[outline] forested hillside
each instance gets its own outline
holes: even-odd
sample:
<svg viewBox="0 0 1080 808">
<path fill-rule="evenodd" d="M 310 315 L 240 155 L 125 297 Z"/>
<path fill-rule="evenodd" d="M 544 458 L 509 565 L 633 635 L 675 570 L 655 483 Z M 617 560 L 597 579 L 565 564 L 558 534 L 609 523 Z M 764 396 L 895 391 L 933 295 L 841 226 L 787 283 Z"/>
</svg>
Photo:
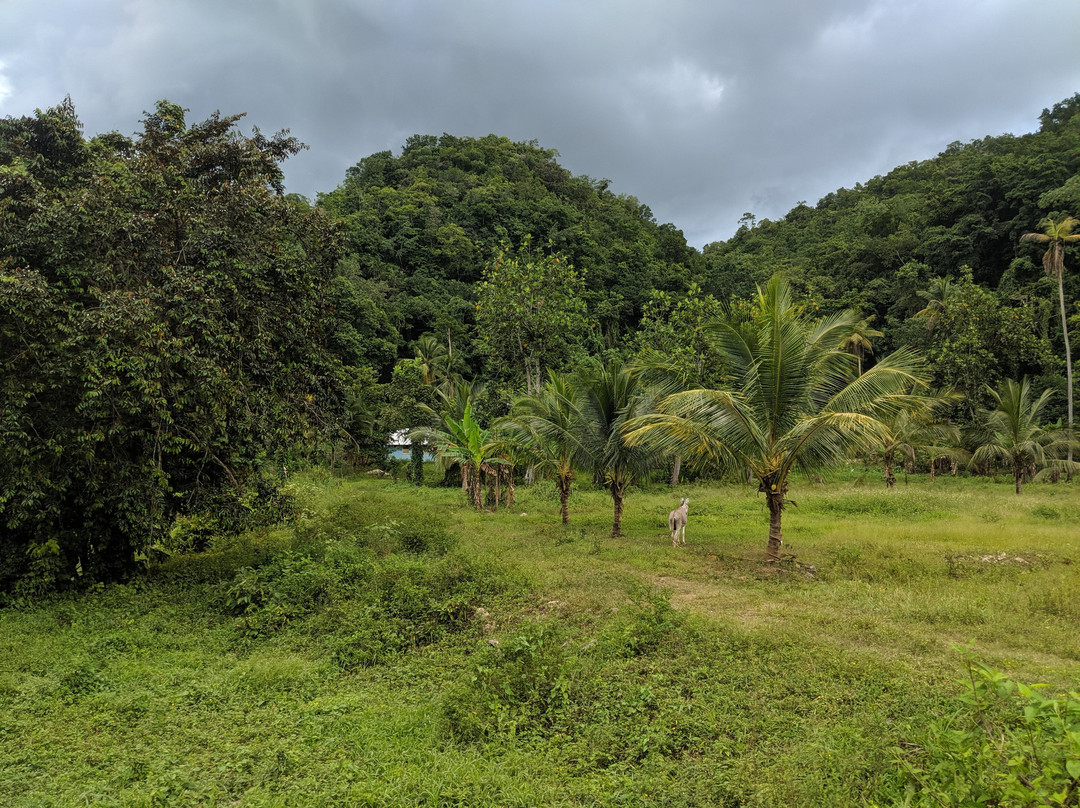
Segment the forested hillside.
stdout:
<svg viewBox="0 0 1080 808">
<path fill-rule="evenodd" d="M 1025 233 L 1038 230 L 1045 216 L 1060 221 L 1080 210 L 1080 96 L 1076 95 L 1041 113 L 1039 131 L 1019 137 L 1006 135 L 953 144 L 937 158 L 907 164 L 850 189 L 839 189 L 811 206 L 801 202 L 779 221 L 756 221 L 748 214 L 733 239 L 705 246 L 707 290 L 722 298 L 747 295 L 779 270 L 823 310 L 853 307 L 872 319 L 868 327 L 883 332 L 873 347 L 877 353 L 888 352 L 904 344 L 921 348 L 933 361 L 938 383 L 956 385 L 978 399 L 984 384 L 994 384 L 1001 376 L 1043 375 L 1042 381 L 1063 391 L 1062 333 L 1056 307 L 1056 282 L 1045 277 L 1039 260 L 1044 248 L 1019 243 Z M 1066 271 L 1065 290 L 1073 319 L 1080 294 L 1080 272 Z"/>
<path fill-rule="evenodd" d="M 0 403 L 0 588 L 48 589 L 76 579 L 121 577 L 149 552 L 185 551 L 284 512 L 277 493 L 291 463 L 384 464 L 388 433 L 423 426 L 458 434 L 459 466 L 494 475 L 492 445 L 507 455 L 508 432 L 496 422 L 530 394 L 533 410 L 576 417 L 546 385 L 549 371 L 566 372 L 561 390 L 619 379 L 642 392 L 634 401 L 592 401 L 609 449 L 625 438 L 614 425 L 681 386 L 728 393 L 756 373 L 725 340 L 749 338 L 748 356 L 764 349 L 769 294 L 778 317 L 813 335 L 815 315 L 837 314 L 830 383 L 857 380 L 887 355 L 925 363 L 909 375 L 912 391 L 926 379 L 943 392 L 954 430 L 984 419 L 1000 390 L 1028 391 L 1044 421 L 1066 416 L 1065 319 L 1077 327 L 1080 286 L 1072 216 L 1080 212 L 1080 98 L 1080 93 L 1043 112 L 1038 132 L 952 145 L 942 154 L 797 207 L 779 221 L 747 219 L 732 239 L 695 251 L 674 224 L 658 224 L 645 204 L 559 166 L 556 151 L 499 137 L 412 136 L 397 157 L 386 151 L 363 158 L 314 203 L 286 193 L 280 163 L 303 146 L 285 134 L 242 136 L 232 115 L 189 125 L 177 105 L 160 101 L 134 139 L 114 133 L 85 138 L 71 101 L 33 116 L 0 121 Z M 730 433 L 705 452 L 674 439 L 611 490 L 617 507 L 624 488 L 689 459 L 724 456 Z M 537 464 L 538 438 L 520 435 L 525 465 Z M 1023 465 L 1016 489 L 1056 455 Z M 614 471 L 593 466 L 591 479 L 613 485 Z"/>
<path fill-rule="evenodd" d="M 386 151 L 366 157 L 348 171 L 340 187 L 319 196 L 318 204 L 345 225 L 347 257 L 338 286 L 338 304 L 344 316 L 339 341 L 354 362 L 374 364 L 384 379 L 397 356 L 413 356 L 407 344 L 428 332 L 451 344 L 472 374 L 498 375 L 498 368 L 488 366 L 476 326 L 478 283 L 505 246 L 515 255 L 529 240 L 545 254 L 557 254 L 583 274 L 587 318 L 577 332 L 567 336 L 577 352 L 593 352 L 621 345 L 638 325 L 644 306 L 655 289 L 682 293 L 702 270 L 701 254 L 687 245 L 681 232 L 670 224 L 657 224 L 648 207 L 632 197 L 616 195 L 607 190 L 608 182 L 572 175 L 558 164 L 556 152 L 533 143 L 518 143 L 494 135 L 478 138 L 411 136 L 398 158 Z"/>
</svg>

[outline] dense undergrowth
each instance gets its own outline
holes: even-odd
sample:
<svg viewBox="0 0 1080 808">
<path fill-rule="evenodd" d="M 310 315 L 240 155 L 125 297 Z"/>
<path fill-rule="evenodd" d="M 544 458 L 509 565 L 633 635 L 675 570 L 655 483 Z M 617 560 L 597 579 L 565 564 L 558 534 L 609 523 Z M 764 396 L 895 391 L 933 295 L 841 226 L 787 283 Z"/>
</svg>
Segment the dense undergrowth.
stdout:
<svg viewBox="0 0 1080 808">
<path fill-rule="evenodd" d="M 687 549 L 671 549 L 664 521 L 676 493 L 663 488 L 633 494 L 626 510 L 627 539 L 608 539 L 610 507 L 602 492 L 575 491 L 569 530 L 557 524 L 557 497 L 543 486 L 521 490 L 514 510 L 478 514 L 462 506 L 459 491 L 311 475 L 294 484 L 305 514 L 295 525 L 215 542 L 206 553 L 174 558 L 132 582 L 54 598 L 0 614 L 0 804 L 16 806 L 121 805 L 359 806 L 606 805 L 720 806 L 861 805 L 1076 804 L 1076 694 L 1080 647 L 1075 631 L 1078 494 L 1074 486 L 1038 486 L 1022 499 L 984 480 L 938 480 L 888 492 L 862 485 L 854 475 L 800 491 L 785 525 L 794 563 L 763 565 L 764 505 L 748 487 L 694 486 Z M 1048 681 L 1046 689 L 1028 690 L 1012 681 Z"/>
</svg>

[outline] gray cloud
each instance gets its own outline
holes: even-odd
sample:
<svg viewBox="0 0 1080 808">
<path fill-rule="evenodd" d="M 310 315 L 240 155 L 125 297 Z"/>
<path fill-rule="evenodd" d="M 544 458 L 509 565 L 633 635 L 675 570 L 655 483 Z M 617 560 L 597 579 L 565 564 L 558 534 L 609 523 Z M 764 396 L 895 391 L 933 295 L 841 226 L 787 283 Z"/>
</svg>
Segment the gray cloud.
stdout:
<svg viewBox="0 0 1080 808">
<path fill-rule="evenodd" d="M 1080 61 L 1075 46 L 1080 7 L 1074 0 L 1046 0 L 1037 9 L 1022 0 L 761 0 L 755 3 L 730 0 L 444 0 L 9 0 L 0 7 L 0 115 L 22 115 L 71 95 L 88 132 L 136 130 L 140 113 L 165 96 L 190 108 L 193 120 L 214 112 L 249 112 L 245 124 L 271 131 L 287 127 L 312 148 L 286 165 L 288 187 L 309 196 L 338 185 L 348 167 L 372 152 L 398 148 L 410 134 L 503 135 L 557 149 L 570 171 L 613 179 L 612 190 L 637 196 L 662 221 L 674 222 L 696 246 L 730 235 L 744 210 L 775 219 L 797 204 L 941 151 L 949 142 L 1036 128 L 1038 111 L 1080 90 Z"/>
</svg>

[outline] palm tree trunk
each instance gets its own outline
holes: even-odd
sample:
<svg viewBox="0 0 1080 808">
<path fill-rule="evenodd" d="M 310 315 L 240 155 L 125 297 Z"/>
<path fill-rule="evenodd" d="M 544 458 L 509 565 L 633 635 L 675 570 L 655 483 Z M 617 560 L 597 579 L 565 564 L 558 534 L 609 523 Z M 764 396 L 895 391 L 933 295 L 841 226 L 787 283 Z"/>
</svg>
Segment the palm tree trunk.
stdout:
<svg viewBox="0 0 1080 808">
<path fill-rule="evenodd" d="M 782 533 L 781 527 L 782 513 L 784 505 L 784 497 L 782 493 L 766 490 L 767 504 L 770 516 L 770 523 L 766 559 L 769 562 L 781 561 Z"/>
<path fill-rule="evenodd" d="M 1015 491 L 1018 496 L 1022 493 L 1022 481 L 1023 473 L 1022 469 L 1018 468 L 1014 468 Z"/>
<path fill-rule="evenodd" d="M 1060 313 L 1062 322 L 1066 364 L 1067 398 L 1067 411 L 1070 442 L 1073 438 L 1074 413 L 1073 404 L 1073 388 L 1071 354 L 1067 325 L 1067 314 L 1065 304 L 1063 285 L 1063 271 L 1058 270 L 1057 275 L 1059 294 Z M 1067 471 L 1067 479 L 1071 481 L 1071 463 L 1073 459 L 1073 451 L 1071 442 L 1068 449 L 1068 459 L 1070 466 Z"/>
<path fill-rule="evenodd" d="M 621 486 L 613 484 L 610 489 L 613 499 L 613 525 L 611 535 L 612 538 L 622 536 L 621 525 L 621 520 L 623 508 L 623 490 Z"/>
<path fill-rule="evenodd" d="M 681 467 L 681 455 L 676 455 L 674 459 L 670 483 L 671 486 L 678 486 Z"/>
<path fill-rule="evenodd" d="M 884 459 L 884 478 L 887 488 L 894 488 L 896 484 L 896 480 L 892 468 L 892 456 L 886 455 Z"/>
<path fill-rule="evenodd" d="M 568 506 L 568 502 L 570 491 L 571 482 L 569 478 L 559 477 L 557 482 L 560 498 L 560 511 L 563 525 L 569 524 Z"/>
</svg>

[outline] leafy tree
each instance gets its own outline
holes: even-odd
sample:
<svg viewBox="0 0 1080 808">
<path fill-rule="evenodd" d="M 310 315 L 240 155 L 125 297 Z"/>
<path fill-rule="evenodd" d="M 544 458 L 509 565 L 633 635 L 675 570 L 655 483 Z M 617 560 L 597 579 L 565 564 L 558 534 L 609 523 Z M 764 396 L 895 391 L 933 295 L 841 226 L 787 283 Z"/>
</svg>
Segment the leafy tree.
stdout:
<svg viewBox="0 0 1080 808">
<path fill-rule="evenodd" d="M 394 367 L 391 381 L 386 388 L 386 405 L 382 413 L 382 422 L 386 431 L 391 433 L 405 431 L 412 435 L 412 430 L 427 424 L 431 410 L 437 399 L 437 392 L 424 381 L 424 367 L 421 359 L 400 360 Z M 410 437 L 410 476 L 416 485 L 423 485 L 423 459 L 426 448 L 422 439 Z"/>
<path fill-rule="evenodd" d="M 996 294 L 974 283 L 969 270 L 949 283 L 947 303 L 936 310 L 936 326 L 931 337 L 927 353 L 937 386 L 957 389 L 964 397 L 970 418 L 986 400 L 986 384 L 995 384 L 1003 377 L 1033 373 L 1053 362 L 1044 326 L 1047 309 L 1039 301 L 1021 297 L 1012 305 L 1004 305 Z"/>
<path fill-rule="evenodd" d="M 723 467 L 751 471 L 765 496 L 770 516 L 767 560 L 780 560 L 782 513 L 786 505 L 789 475 L 797 468 L 811 472 L 847 456 L 853 449 L 867 448 L 889 434 L 885 421 L 897 413 L 922 406 L 922 399 L 909 393 L 928 379 L 918 358 L 906 350 L 893 353 L 859 376 L 854 378 L 853 357 L 841 348 L 860 318 L 853 312 L 843 312 L 815 320 L 794 302 L 789 284 L 778 275 L 758 294 L 756 315 L 748 322 L 724 320 L 715 323 L 716 346 L 729 365 L 733 389 L 695 389 L 665 397 L 655 414 L 639 417 L 627 425 L 629 445 L 649 444 L 661 451 L 672 452 Z"/>
<path fill-rule="evenodd" d="M 1022 483 L 1033 479 L 1040 467 L 1067 471 L 1078 465 L 1070 460 L 1059 460 L 1075 443 L 1066 432 L 1040 425 L 1045 405 L 1052 395 L 1052 390 L 1046 390 L 1033 402 L 1029 380 L 1025 378 L 1020 382 L 1008 379 L 1003 381 L 999 390 L 989 389 L 996 406 L 982 411 L 983 421 L 980 438 L 981 445 L 974 452 L 971 461 L 973 467 L 984 469 L 995 463 L 1005 463 L 1014 477 L 1016 494 L 1022 494 Z"/>
<path fill-rule="evenodd" d="M 522 374 L 529 392 L 538 393 L 546 370 L 566 363 L 572 345 L 581 340 L 585 327 L 585 313 L 583 276 L 562 256 L 532 249 L 527 237 L 522 249 L 514 254 L 507 244 L 484 271 L 484 279 L 479 285 L 479 301 L 477 307 L 478 326 L 489 354 L 495 362 L 505 361 Z"/>
<path fill-rule="evenodd" d="M 721 315 L 721 305 L 713 295 L 705 295 L 697 282 L 691 282 L 685 294 L 680 296 L 660 290 L 655 290 L 645 309 L 634 340 L 639 356 L 655 353 L 664 354 L 669 365 L 688 380 L 698 383 L 719 383 L 721 375 L 720 363 L 707 336 L 706 324 Z"/>
<path fill-rule="evenodd" d="M 338 428 L 344 392 L 339 365 L 327 351 L 328 286 L 340 254 L 338 233 L 322 212 L 308 210 L 283 196 L 281 162 L 302 147 L 293 137 L 238 134 L 238 116 L 218 116 L 188 127 L 181 108 L 163 100 L 145 117 L 142 132 L 132 140 L 112 132 L 86 141 L 70 101 L 33 117 L 0 120 L 0 441 L 0 589 L 59 586 L 76 579 L 105 580 L 130 572 L 139 552 L 166 534 L 176 515 L 212 511 L 226 529 L 247 524 L 276 498 L 269 470 L 306 433 L 329 434 Z"/>
<path fill-rule="evenodd" d="M 1021 242 L 1032 242 L 1048 245 L 1042 257 L 1043 266 L 1047 275 L 1057 281 L 1060 312 L 1065 354 L 1068 429 L 1072 432 L 1074 424 L 1072 366 L 1064 288 L 1064 254 L 1066 245 L 1080 241 L 1080 233 L 1073 232 L 1080 224 L 1080 220 L 1070 216 L 1059 223 L 1050 218 L 1043 220 L 1044 233 L 1026 233 L 1021 238 Z M 1070 448 L 1068 460 L 1072 461 L 1072 452 Z"/>
</svg>

